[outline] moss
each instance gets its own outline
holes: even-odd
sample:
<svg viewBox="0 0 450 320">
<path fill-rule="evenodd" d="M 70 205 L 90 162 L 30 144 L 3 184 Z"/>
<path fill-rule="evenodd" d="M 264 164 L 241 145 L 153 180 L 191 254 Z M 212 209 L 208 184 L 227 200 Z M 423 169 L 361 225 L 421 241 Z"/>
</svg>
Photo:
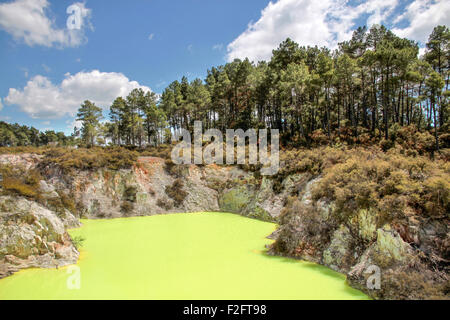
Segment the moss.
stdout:
<svg viewBox="0 0 450 320">
<path fill-rule="evenodd" d="M 267 211 L 259 207 L 255 207 L 253 211 L 248 214 L 248 217 L 264 221 L 271 222 L 275 222 L 276 220 L 275 218 L 270 215 Z"/>
<path fill-rule="evenodd" d="M 352 253 L 351 248 L 352 237 L 348 228 L 342 225 L 339 229 L 334 232 L 331 242 L 328 248 L 324 250 L 323 255 L 323 260 L 326 265 L 331 266 L 338 266 L 342 267 L 350 264 L 349 257 Z"/>
<path fill-rule="evenodd" d="M 357 216 L 357 221 L 359 228 L 359 236 L 360 238 L 369 242 L 373 241 L 376 237 L 377 222 L 377 218 L 376 216 L 377 212 L 375 210 L 369 209 L 370 210 L 362 209 L 364 210 L 360 210 Z"/>
<path fill-rule="evenodd" d="M 404 262 L 410 258 L 410 255 L 408 251 L 409 245 L 404 242 L 401 237 L 393 233 L 387 225 L 384 229 L 377 229 L 377 240 L 375 250 L 374 259 L 377 264 L 381 267 L 387 267 L 396 263 L 400 262 Z"/>
<path fill-rule="evenodd" d="M 76 213 L 77 211 L 76 205 L 74 199 L 74 195 L 68 195 L 64 193 L 59 193 L 59 194 L 61 201 L 63 207 L 73 213 Z"/>
<path fill-rule="evenodd" d="M 208 188 L 212 189 L 218 192 L 220 192 L 225 189 L 227 185 L 227 181 L 223 181 L 223 179 L 212 177 L 206 177 L 207 181 L 206 181 Z"/>
<path fill-rule="evenodd" d="M 220 197 L 219 201 L 219 205 L 222 211 L 236 213 L 241 213 L 248 205 L 251 201 L 253 195 L 248 191 L 246 186 L 235 186 L 234 188 L 226 192 Z"/>
</svg>

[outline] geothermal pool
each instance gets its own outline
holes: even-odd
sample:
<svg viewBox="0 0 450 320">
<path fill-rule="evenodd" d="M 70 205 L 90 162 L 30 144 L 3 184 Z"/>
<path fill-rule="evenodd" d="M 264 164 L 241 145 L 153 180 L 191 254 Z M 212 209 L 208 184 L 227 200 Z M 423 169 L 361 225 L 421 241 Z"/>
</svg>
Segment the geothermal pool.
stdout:
<svg viewBox="0 0 450 320">
<path fill-rule="evenodd" d="M 290 300 L 307 299 L 367 299 L 366 295 L 346 285 L 344 276 L 322 266 L 286 258 L 265 255 L 265 245 L 272 242 L 267 238 L 275 229 L 277 225 L 226 213 L 192 213 L 106 220 L 82 220 L 83 227 L 69 231 L 72 236 L 81 236 L 86 239 L 81 250 L 81 255 L 77 265 L 56 269 L 29 269 L 21 271 L 0 281 L 0 300 L 13 299 L 173 299 L 235 300 L 284 299 Z"/>
</svg>

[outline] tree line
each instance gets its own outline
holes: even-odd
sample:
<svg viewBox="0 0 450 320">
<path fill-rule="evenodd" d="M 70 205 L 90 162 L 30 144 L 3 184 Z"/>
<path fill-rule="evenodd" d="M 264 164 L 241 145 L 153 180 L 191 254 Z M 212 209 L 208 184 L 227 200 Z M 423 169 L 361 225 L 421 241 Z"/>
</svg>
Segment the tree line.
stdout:
<svg viewBox="0 0 450 320">
<path fill-rule="evenodd" d="M 268 128 L 280 130 L 283 145 L 306 146 L 318 139 L 329 143 L 344 138 L 354 142 L 370 140 L 389 140 L 399 127 L 414 126 L 417 130 L 431 132 L 434 136 L 434 148 L 439 150 L 441 137 L 449 132 L 449 90 L 450 32 L 448 26 L 437 26 L 432 32 L 426 45 L 426 53 L 420 58 L 417 42 L 399 37 L 383 26 L 376 25 L 369 29 L 361 27 L 356 30 L 350 40 L 342 43 L 334 50 L 324 47 L 303 47 L 288 38 L 274 50 L 270 61 L 254 63 L 247 59 L 234 61 L 208 70 L 206 78 L 190 81 L 185 77 L 170 84 L 159 96 L 152 92 L 135 89 L 126 97 L 118 97 L 111 106 L 108 121 L 102 123 L 102 109 L 86 100 L 78 111 L 77 120 L 82 121 L 82 127 L 75 130 L 74 136 L 86 145 L 105 144 L 140 146 L 169 142 L 172 133 L 182 128 L 193 131 L 194 120 L 203 121 L 203 128 L 231 129 Z"/>
<path fill-rule="evenodd" d="M 52 130 L 47 130 L 42 132 L 35 128 L 17 124 L 9 124 L 3 121 L 0 121 L 0 146 L 4 147 L 15 146 L 43 146 L 51 144 L 66 146 L 76 145 L 77 141 L 73 136 L 67 136 L 62 132 L 56 132 Z"/>
<path fill-rule="evenodd" d="M 357 141 L 361 136 L 389 140 L 391 127 L 415 125 L 419 129 L 434 131 L 437 149 L 439 149 L 438 132 L 448 132 L 449 120 L 448 109 L 450 45 L 450 32 L 447 26 L 438 26 L 433 31 L 426 46 L 426 54 L 420 59 L 418 44 L 411 40 L 400 38 L 383 26 L 376 25 L 369 30 L 363 27 L 357 29 L 350 40 L 339 44 L 339 49 L 332 51 L 328 48 L 302 47 L 290 39 L 285 40 L 274 52 L 270 61 L 253 64 L 248 59 L 234 61 L 223 66 L 210 69 L 204 82 L 197 79 L 190 83 L 184 78 L 169 85 L 162 94 L 160 107 L 166 114 L 169 126 L 174 129 L 185 128 L 192 130 L 193 121 L 202 119 L 204 128 L 243 128 L 279 128 L 285 144 L 308 145 L 311 137 L 323 135 L 330 140 L 343 134 L 354 137 Z"/>
</svg>

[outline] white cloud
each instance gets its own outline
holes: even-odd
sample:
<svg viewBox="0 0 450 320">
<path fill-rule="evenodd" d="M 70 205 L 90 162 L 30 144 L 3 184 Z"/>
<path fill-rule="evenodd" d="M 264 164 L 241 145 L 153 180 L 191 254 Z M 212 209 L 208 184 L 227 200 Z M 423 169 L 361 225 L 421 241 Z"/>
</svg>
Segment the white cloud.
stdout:
<svg viewBox="0 0 450 320">
<path fill-rule="evenodd" d="M 93 28 L 90 23 L 91 9 L 86 8 L 84 3 L 75 3 L 80 9 L 81 25 L 81 29 L 68 30 L 56 27 L 54 19 L 47 17 L 49 4 L 48 0 L 14 0 L 16 1 L 0 4 L 0 28 L 11 34 L 16 41 L 20 41 L 30 46 L 38 45 L 49 47 L 76 47 L 86 42 L 85 30 L 87 26 Z"/>
<path fill-rule="evenodd" d="M 117 96 L 125 97 L 132 89 L 141 88 L 146 91 L 150 91 L 150 88 L 141 85 L 135 81 L 130 81 L 124 74 L 112 72 L 108 73 L 95 70 L 89 72 L 80 72 L 74 75 L 67 73 L 63 81 L 59 84 L 55 85 L 46 77 L 38 75 L 29 80 L 27 84 L 23 90 L 12 88 L 9 89 L 9 95 L 3 100 L 9 105 L 15 105 L 19 106 L 20 110 L 28 114 L 33 118 L 55 119 L 60 118 L 66 115 L 73 116 L 75 115 L 79 107 L 85 100 L 89 100 L 104 108 L 108 108 Z"/>
<path fill-rule="evenodd" d="M 71 134 L 75 131 L 74 130 L 75 127 L 79 129 L 82 127 L 82 121 L 78 121 L 75 119 L 71 120 L 67 120 L 66 123 L 66 134 Z"/>
<path fill-rule="evenodd" d="M 2 100 L 0 97 L 0 112 L 3 108 Z"/>
<path fill-rule="evenodd" d="M 420 47 L 419 50 L 419 57 L 423 57 L 424 56 L 426 52 L 426 48 L 424 47 Z"/>
<path fill-rule="evenodd" d="M 250 23 L 246 31 L 227 46 L 228 54 L 226 58 L 230 61 L 236 58 L 249 58 L 256 61 L 269 59 L 273 50 L 283 41 L 289 37 L 303 46 L 324 46 L 335 48 L 339 42 L 349 39 L 355 27 L 355 20 L 367 15 L 367 25 L 384 22 L 394 11 L 398 4 L 398 0 L 371 0 L 365 1 L 356 6 L 350 6 L 346 0 L 280 0 L 275 3 L 271 2 L 261 13 L 261 17 L 256 23 Z"/>
<path fill-rule="evenodd" d="M 221 42 L 220 44 L 216 44 L 211 48 L 214 50 L 216 50 L 221 51 L 223 48 L 224 46 Z"/>
<path fill-rule="evenodd" d="M 407 27 L 403 28 L 394 28 L 393 32 L 399 36 L 404 37 L 421 42 L 423 44 L 425 44 L 434 27 L 438 25 L 447 25 L 450 21 L 450 1 L 446 0 L 416 0 L 407 6 L 406 11 L 396 19 L 397 24 L 399 22 L 406 21 L 409 23 Z"/>
</svg>

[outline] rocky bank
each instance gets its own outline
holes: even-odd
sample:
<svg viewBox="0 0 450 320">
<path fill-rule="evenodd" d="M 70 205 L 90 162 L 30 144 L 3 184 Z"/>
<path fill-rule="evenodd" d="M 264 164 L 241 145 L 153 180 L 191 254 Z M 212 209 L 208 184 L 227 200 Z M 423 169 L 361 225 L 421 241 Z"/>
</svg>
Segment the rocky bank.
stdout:
<svg viewBox="0 0 450 320">
<path fill-rule="evenodd" d="M 70 237 L 66 231 L 66 226 L 62 220 L 53 212 L 36 203 L 22 198 L 3 196 L 0 199 L 0 278 L 7 276 L 21 269 L 28 268 L 53 268 L 75 263 L 78 259 L 79 254 L 74 246 Z"/>
<path fill-rule="evenodd" d="M 38 167 L 44 179 L 40 182 L 40 191 L 44 199 L 64 198 L 71 199 L 72 204 L 63 210 L 54 210 L 49 200 L 47 206 L 20 197 L 0 196 L 0 279 L 22 268 L 35 267 L 49 268 L 74 263 L 79 255 L 65 229 L 78 226 L 78 218 L 99 219 L 183 212 L 215 211 L 236 213 L 249 217 L 278 223 L 281 227 L 271 236 L 275 241 L 269 253 L 314 261 L 347 275 L 349 284 L 365 292 L 373 298 L 392 299 L 406 299 L 449 298 L 448 269 L 436 266 L 435 271 L 424 262 L 423 255 L 432 253 L 439 239 L 448 239 L 449 230 L 447 221 L 429 223 L 412 219 L 407 227 L 412 241 L 407 241 L 397 227 L 388 224 L 378 229 L 369 210 L 359 212 L 357 221 L 334 221 L 330 218 L 335 206 L 325 201 L 312 201 L 311 190 L 321 178 L 307 174 L 292 174 L 284 178 L 274 191 L 274 180 L 236 167 L 215 166 L 173 166 L 162 159 L 150 157 L 140 158 L 131 169 L 115 170 L 103 169 L 92 171 L 77 171 L 70 175 L 64 174 L 58 166 L 39 167 L 39 155 L 0 155 L 0 163 L 24 167 L 28 170 Z M 381 288 L 369 289 L 367 282 L 373 271 L 373 266 L 379 269 L 381 276 Z M 356 223 L 360 234 L 354 235 L 351 225 Z"/>
</svg>

